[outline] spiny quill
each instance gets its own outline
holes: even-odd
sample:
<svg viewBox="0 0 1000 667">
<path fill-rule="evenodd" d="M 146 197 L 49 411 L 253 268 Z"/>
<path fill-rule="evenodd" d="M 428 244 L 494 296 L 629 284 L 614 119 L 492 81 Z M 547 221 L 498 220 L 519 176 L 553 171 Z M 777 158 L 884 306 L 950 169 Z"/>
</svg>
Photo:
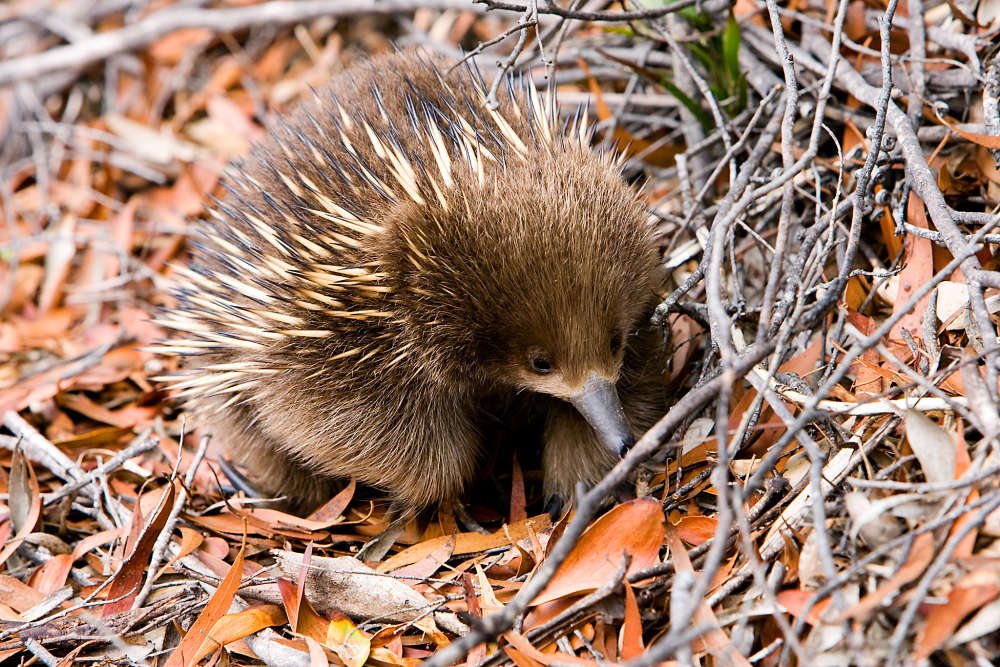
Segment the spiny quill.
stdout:
<svg viewBox="0 0 1000 667">
<path fill-rule="evenodd" d="M 176 303 L 158 322 L 177 333 L 158 349 L 184 359 L 172 385 L 265 491 L 307 506 L 326 500 L 334 479 L 350 477 L 384 490 L 408 508 L 455 500 L 476 471 L 488 415 L 537 415 L 544 424 L 545 493 L 555 502 L 571 497 L 576 482 L 593 483 L 658 415 L 665 402 L 661 355 L 646 322 L 660 280 L 653 234 L 635 194 L 621 179 L 617 154 L 591 150 L 585 113 L 563 121 L 550 97 L 509 81 L 507 98 L 497 110 L 485 106 L 486 86 L 469 67 L 445 75 L 442 63 L 412 51 L 374 59 L 340 75 L 287 119 L 277 119 L 270 138 L 228 172 L 227 193 L 198 231 L 189 267 L 177 271 Z"/>
</svg>

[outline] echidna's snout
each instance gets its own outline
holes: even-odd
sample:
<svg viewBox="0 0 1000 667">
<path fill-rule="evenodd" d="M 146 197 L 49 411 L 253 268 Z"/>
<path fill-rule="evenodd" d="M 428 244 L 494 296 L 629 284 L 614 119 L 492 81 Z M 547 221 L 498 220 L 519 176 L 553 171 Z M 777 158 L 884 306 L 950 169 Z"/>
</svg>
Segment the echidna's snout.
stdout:
<svg viewBox="0 0 1000 667">
<path fill-rule="evenodd" d="M 636 441 L 619 399 L 615 383 L 602 377 L 596 373 L 591 373 L 578 392 L 566 398 L 586 420 L 594 430 L 601 443 L 616 457 L 623 457 Z"/>
</svg>

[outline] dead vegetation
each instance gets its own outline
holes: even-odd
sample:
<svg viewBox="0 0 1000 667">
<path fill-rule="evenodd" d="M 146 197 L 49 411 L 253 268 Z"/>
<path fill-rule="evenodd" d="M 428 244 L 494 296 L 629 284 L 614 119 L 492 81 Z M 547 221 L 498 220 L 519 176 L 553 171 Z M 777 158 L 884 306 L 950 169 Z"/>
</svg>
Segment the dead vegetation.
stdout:
<svg viewBox="0 0 1000 667">
<path fill-rule="evenodd" d="M 55 3 L 15 0 L 0 8 L 0 198 L 4 223 L 0 275 L 0 412 L 3 416 L 0 659 L 22 663 L 249 664 L 629 664 L 989 664 L 1000 651 L 1000 473 L 998 391 L 1000 72 L 998 3 L 832 0 L 643 3 L 431 0 L 173 3 L 136 1 Z M 670 348 L 678 402 L 602 483 L 577 499 L 573 513 L 552 525 L 540 506 L 536 473 L 509 461 L 493 471 L 499 490 L 471 498 L 470 512 L 490 533 L 462 533 L 448 512 L 412 524 L 385 561 L 365 564 L 349 556 L 385 525 L 378 495 L 350 485 L 310 517 L 292 517 L 230 493 L 208 433 L 191 432 L 154 377 L 169 369 L 144 348 L 163 334 L 148 318 L 164 301 L 163 283 L 185 258 L 186 232 L 218 188 L 222 167 L 262 136 L 268 111 L 286 109 L 343 65 L 394 42 L 471 55 L 488 80 L 513 69 L 556 84 L 562 104 L 590 106 L 598 141 L 615 142 L 631 156 L 627 176 L 645 179 L 644 195 L 662 233 L 664 260 L 677 286 L 655 313 Z M 602 499 L 635 471 L 639 499 L 608 509 Z"/>
</svg>

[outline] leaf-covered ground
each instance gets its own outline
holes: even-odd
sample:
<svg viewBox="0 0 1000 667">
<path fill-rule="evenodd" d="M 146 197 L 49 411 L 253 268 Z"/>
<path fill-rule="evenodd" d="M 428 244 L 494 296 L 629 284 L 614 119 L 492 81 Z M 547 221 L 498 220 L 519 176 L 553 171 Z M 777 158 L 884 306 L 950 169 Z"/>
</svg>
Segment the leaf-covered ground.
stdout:
<svg viewBox="0 0 1000 667">
<path fill-rule="evenodd" d="M 277 664 L 282 665 L 549 664 L 991 664 L 1000 653 L 1000 476 L 998 389 L 1000 138 L 1000 3 L 809 0 L 543 4 L 461 0 L 172 3 L 168 0 L 64 3 L 14 0 L 0 7 L 0 391 L 0 536 L 0 658 L 7 664 Z M 395 43 L 473 55 L 488 80 L 512 68 L 555 83 L 561 103 L 590 106 L 598 140 L 618 143 L 659 230 L 672 289 L 654 318 L 664 331 L 677 402 L 619 466 L 554 525 L 542 508 L 537 462 L 500 457 L 467 510 L 487 531 L 467 533 L 447 510 L 413 521 L 381 562 L 362 562 L 352 555 L 385 527 L 385 499 L 352 483 L 308 518 L 285 514 L 237 494 L 219 466 L 210 425 L 194 430 L 158 378 L 176 363 L 146 351 L 164 333 L 152 322 L 175 266 L 185 263 L 187 233 L 220 188 L 222 168 L 264 135 L 269 112 L 289 109 L 338 69 Z M 606 493 L 628 478 L 638 499 L 611 507 Z"/>
</svg>

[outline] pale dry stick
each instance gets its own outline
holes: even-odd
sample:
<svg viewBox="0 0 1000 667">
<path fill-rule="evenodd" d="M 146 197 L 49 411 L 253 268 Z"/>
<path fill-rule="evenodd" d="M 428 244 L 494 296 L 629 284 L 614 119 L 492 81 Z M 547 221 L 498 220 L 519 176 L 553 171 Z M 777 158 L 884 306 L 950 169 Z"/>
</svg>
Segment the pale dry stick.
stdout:
<svg viewBox="0 0 1000 667">
<path fill-rule="evenodd" d="M 959 52 L 969 60 L 969 66 L 977 77 L 982 70 L 981 65 L 977 52 L 977 46 L 989 45 L 996 36 L 998 28 L 976 35 L 969 35 L 946 28 L 932 26 L 924 29 L 934 44 L 942 48 Z M 893 20 L 893 26 L 910 31 L 910 17 L 895 16 Z M 865 23 L 870 24 L 875 20 L 866 9 L 865 16 Z"/>
<path fill-rule="evenodd" d="M 135 23 L 116 30 L 96 34 L 89 38 L 32 55 L 11 59 L 0 64 L 0 86 L 41 76 L 56 71 L 77 70 L 114 55 L 142 48 L 170 33 L 187 28 L 205 29 L 216 33 L 231 32 L 261 25 L 273 26 L 307 21 L 322 17 L 349 17 L 363 15 L 390 15 L 424 9 L 482 11 L 465 0 L 303 0 L 299 2 L 277 0 L 257 5 L 232 9 L 207 9 L 187 7 L 175 7 L 155 12 Z"/>
<path fill-rule="evenodd" d="M 661 438 L 677 428 L 692 414 L 720 392 L 724 383 L 723 377 L 719 376 L 686 393 L 663 417 L 646 432 L 624 458 L 589 491 L 579 499 L 577 511 L 547 557 L 535 571 L 533 576 L 503 608 L 485 618 L 465 635 L 434 654 L 424 663 L 426 667 L 445 667 L 462 661 L 467 652 L 486 639 L 493 639 L 511 627 L 538 594 L 543 590 L 597 513 L 604 499 L 623 483 L 636 468 L 661 447 Z M 773 350 L 773 341 L 763 341 L 748 348 L 744 356 L 735 363 L 734 372 L 738 374 L 745 373 Z"/>
<path fill-rule="evenodd" d="M 166 551 L 170 545 L 179 516 L 185 505 L 188 498 L 188 489 L 193 486 L 196 474 L 204 458 L 211 437 L 207 435 L 202 437 L 191 463 L 185 475 L 184 482 L 178 491 L 169 515 L 163 529 L 157 537 L 145 581 L 134 601 L 132 609 L 141 607 L 151 590 L 157 576 Z M 178 462 L 182 458 L 179 451 Z"/>
<path fill-rule="evenodd" d="M 48 667 L 58 667 L 61 663 L 60 659 L 47 650 L 37 639 L 29 638 L 24 641 L 24 645 L 37 659 Z"/>
<path fill-rule="evenodd" d="M 758 196 L 763 197 L 781 187 L 789 180 L 793 178 L 812 162 L 818 152 L 818 143 L 827 104 L 835 77 L 838 61 L 833 59 L 830 65 L 823 71 L 819 71 L 823 82 L 817 98 L 815 113 L 806 150 L 795 163 L 791 170 L 783 171 L 781 175 L 759 188 Z M 846 14 L 847 4 L 846 0 L 840 0 L 834 22 L 834 32 L 830 52 L 835 57 L 839 52 Z M 797 61 L 801 62 L 801 58 L 795 53 L 795 49 L 789 47 Z M 750 32 L 755 28 L 751 23 L 746 26 Z"/>
<path fill-rule="evenodd" d="M 987 433 L 985 426 L 974 412 L 969 408 L 970 402 L 966 400 L 954 400 L 929 380 L 916 372 L 909 366 L 898 359 L 886 346 L 883 342 L 879 342 L 874 349 L 892 366 L 898 368 L 900 373 L 909 378 L 912 383 L 937 398 L 939 402 L 949 406 L 944 409 L 958 414 L 981 433 Z M 862 338 L 863 334 L 848 322 L 846 330 L 856 340 Z"/>
<path fill-rule="evenodd" d="M 731 340 L 719 333 L 720 327 L 729 328 L 729 317 L 721 300 L 722 258 L 728 232 L 735 220 L 755 197 L 755 190 L 750 184 L 751 176 L 770 149 L 770 144 L 778 130 L 779 119 L 776 115 L 759 138 L 722 203 L 712 225 L 706 251 L 707 268 L 705 272 L 710 326 L 712 338 L 719 347 L 723 368 L 717 379 L 722 381 L 716 400 L 716 431 L 718 459 L 712 471 L 712 483 L 718 497 L 716 535 L 729 535 L 732 518 L 732 505 L 730 498 L 728 479 L 728 446 L 726 442 L 729 396 L 738 376 L 733 369 L 746 358 L 737 356 Z M 705 558 L 705 563 L 692 591 L 689 605 L 682 605 L 687 613 L 680 618 L 672 618 L 671 628 L 660 641 L 664 645 L 674 645 L 676 637 L 693 617 L 723 559 L 728 540 L 714 539 Z"/>
<path fill-rule="evenodd" d="M 864 164 L 855 179 L 854 204 L 847 242 L 838 274 L 824 298 L 813 308 L 812 315 L 808 319 L 813 321 L 827 312 L 841 297 L 854 266 L 854 259 L 859 249 L 869 195 L 872 174 L 882 147 L 882 139 L 885 128 L 888 107 L 891 101 L 892 81 L 892 58 L 890 50 L 890 36 L 891 22 L 899 0 L 890 0 L 880 23 L 882 85 L 872 106 L 876 112 L 875 124 L 870 128 L 868 136 L 870 146 Z M 832 54 L 833 59 L 841 58 L 838 54 Z M 845 69 L 850 67 L 845 62 Z"/>
<path fill-rule="evenodd" d="M 655 19 L 688 7 L 700 5 L 706 8 L 710 3 L 697 0 L 679 0 L 666 7 L 653 9 L 633 11 L 586 11 L 565 9 L 551 2 L 547 2 L 538 12 L 542 14 L 559 16 L 563 18 L 594 22 L 626 22 Z M 485 4 L 489 10 L 500 9 L 522 13 L 526 11 L 528 6 L 499 0 L 474 0 L 474 4 Z"/>
<path fill-rule="evenodd" d="M 971 304 L 976 323 L 983 337 L 989 336 L 987 347 L 994 351 L 997 347 L 996 330 L 992 324 L 983 291 L 984 287 L 1000 287 L 1000 274 L 994 271 L 984 271 L 974 253 L 968 253 L 969 243 L 955 222 L 937 182 L 934 172 L 930 169 L 916 133 L 907 116 L 894 102 L 889 101 L 886 107 L 886 120 L 893 128 L 902 151 L 905 167 L 909 182 L 926 207 L 934 224 L 952 255 L 966 257 L 960 267 L 969 287 Z M 870 106 L 878 103 L 873 98 L 874 90 L 857 71 L 848 66 L 839 71 L 838 77 L 844 86 L 861 101 Z M 986 368 L 991 400 L 995 408 L 997 399 L 998 371 L 996 363 L 987 363 Z"/>
<path fill-rule="evenodd" d="M 925 62 L 927 57 L 926 48 L 927 33 L 925 24 L 923 0 L 907 0 L 908 13 L 911 18 L 908 29 L 909 49 L 912 54 L 910 62 L 911 96 L 908 102 L 907 114 L 912 125 L 916 127 L 920 119 L 926 87 Z"/>
<path fill-rule="evenodd" d="M 684 295 L 689 291 L 703 278 L 709 259 L 707 252 L 695 270 L 664 301 L 657 306 L 651 318 L 651 324 L 662 325 L 665 319 Z M 753 168 L 747 168 L 747 162 L 741 172 L 742 177 L 737 179 L 736 184 L 718 205 L 717 212 L 735 206 L 733 201 L 738 191 L 742 191 L 749 182 L 752 172 L 764 157 L 766 151 L 755 148 L 751 155 L 747 161 Z M 774 113 L 763 131 L 763 136 L 772 137 L 778 133 L 779 114 Z M 718 167 L 696 196 L 695 201 L 701 201 L 705 195 L 711 182 L 722 171 Z M 733 158 L 749 138 L 751 127 L 747 128 L 729 155 Z M 688 225 L 694 217 L 696 209 L 692 209 L 684 220 L 683 225 Z M 761 110 L 765 107 L 762 103 Z"/>
<path fill-rule="evenodd" d="M 85 487 L 122 466 L 126 461 L 139 456 L 159 446 L 159 439 L 146 433 L 137 438 L 135 442 L 119 452 L 82 478 L 65 485 L 56 491 L 44 497 L 43 506 L 49 506 Z"/>
<path fill-rule="evenodd" d="M 670 48 L 676 60 L 680 63 L 682 68 L 698 88 L 703 98 L 707 103 L 720 135 L 727 154 L 732 152 L 732 143 L 719 105 L 706 80 L 693 66 L 688 58 L 679 45 L 669 29 L 664 29 L 654 22 L 655 27 Z M 730 158 L 729 162 L 730 172 L 730 187 L 734 186 L 738 171 L 734 159 Z"/>
<path fill-rule="evenodd" d="M 458 67 L 481 54 L 487 48 L 503 41 L 513 34 L 520 31 L 525 30 L 537 25 L 537 18 L 536 20 L 525 22 L 520 21 L 505 30 L 495 37 L 485 41 L 481 41 L 475 48 L 465 54 L 446 69 L 444 73 L 449 74 Z"/>
<path fill-rule="evenodd" d="M 817 406 L 847 374 L 852 364 L 866 351 L 874 347 L 892 328 L 903 316 L 913 310 L 923 297 L 936 287 L 937 283 L 949 276 L 967 257 L 975 254 L 976 250 L 971 248 L 966 250 L 969 255 L 959 255 L 938 271 L 931 280 L 917 288 L 899 310 L 888 317 L 873 333 L 858 341 L 845 353 L 844 357 L 822 385 L 803 405 L 803 410 L 793 424 L 768 451 L 757 470 L 745 483 L 744 497 L 763 487 L 764 478 L 774 467 L 783 454 L 783 450 L 791 441 L 794 431 L 802 428 L 817 417 Z M 980 235 L 986 234 L 993 226 L 986 226 L 977 232 L 973 239 L 974 243 L 978 241 Z"/>
<path fill-rule="evenodd" d="M 742 512 L 735 512 L 739 533 L 743 546 L 744 556 L 747 560 L 747 566 L 764 601 L 776 610 L 780 609 L 780 605 L 774 591 L 780 586 L 780 581 L 773 584 L 768 579 L 765 566 L 766 562 L 759 553 L 748 517 Z M 777 625 L 788 648 L 795 654 L 797 663 L 801 665 L 809 665 L 809 659 L 791 624 L 785 614 L 779 613 L 773 613 L 771 617 Z"/>
<path fill-rule="evenodd" d="M 521 29 L 514 47 L 506 59 L 498 63 L 498 71 L 493 82 L 490 87 L 486 99 L 486 105 L 493 110 L 499 107 L 499 102 L 495 96 L 499 88 L 506 80 L 506 75 L 513 67 L 525 47 L 529 28 L 535 26 L 537 35 L 538 15 L 537 0 L 528 0 L 527 7 L 519 20 L 517 24 Z"/>
<path fill-rule="evenodd" d="M 729 335 L 729 317 L 722 301 L 722 270 L 723 250 L 729 230 L 735 220 L 755 197 L 755 190 L 750 184 L 751 174 L 770 149 L 770 144 L 777 132 L 780 121 L 776 116 L 759 139 L 739 174 L 733 187 L 720 205 L 710 231 L 710 239 L 706 248 L 707 267 L 705 274 L 711 338 L 718 346 L 723 366 L 719 378 L 722 382 L 717 401 L 715 417 L 718 459 L 712 471 L 712 483 L 718 498 L 716 535 L 729 535 L 732 515 L 728 481 L 728 444 L 726 440 L 728 421 L 728 397 L 738 376 L 733 369 L 743 358 L 738 356 Z M 680 619 L 672 618 L 671 628 L 661 641 L 671 642 L 694 615 L 724 557 L 728 541 L 723 539 L 713 540 L 691 595 L 691 604 L 687 605 L 687 615 Z"/>
<path fill-rule="evenodd" d="M 810 463 L 810 490 L 814 501 L 811 506 L 814 529 L 816 533 L 818 549 L 822 563 L 828 577 L 836 575 L 836 566 L 834 561 L 832 547 L 825 529 L 826 517 L 823 505 L 824 494 L 822 486 L 823 478 L 824 456 L 818 444 L 806 434 L 805 428 L 797 428 L 792 432 L 808 456 Z M 765 379 L 759 376 L 759 367 L 755 367 L 754 371 L 744 377 L 764 399 L 789 430 L 795 422 L 795 418 L 780 398 L 769 386 Z M 845 603 L 839 595 L 839 591 L 834 591 L 834 600 L 839 608 L 843 609 Z"/>
<path fill-rule="evenodd" d="M 1000 507 L 1000 492 L 993 491 L 987 504 L 979 509 L 969 520 L 962 523 L 960 529 L 953 534 L 941 548 L 915 588 L 908 592 L 909 600 L 897 623 L 889 643 L 890 649 L 885 664 L 891 667 L 899 663 L 898 657 L 905 639 L 921 605 L 925 600 L 931 586 L 949 562 L 955 550 L 967 537 L 971 532 L 984 524 L 988 516 Z"/>
<path fill-rule="evenodd" d="M 17 436 L 21 441 L 22 452 L 28 459 L 45 467 L 58 477 L 69 483 L 76 482 L 87 477 L 81 468 L 18 414 L 13 411 L 7 411 L 3 417 L 3 425 Z M 81 492 L 90 499 L 96 494 L 90 489 Z M 8 439 L 0 439 L 0 444 L 8 448 L 12 448 Z"/>
<path fill-rule="evenodd" d="M 975 472 L 972 468 L 960 478 L 952 482 L 942 483 L 935 483 L 917 482 L 911 483 L 888 480 L 870 480 L 862 478 L 848 478 L 846 481 L 856 488 L 868 488 L 899 491 L 910 493 L 930 494 L 967 488 L 984 481 L 995 480 L 1000 473 L 1000 465 L 971 475 L 968 472 Z"/>
<path fill-rule="evenodd" d="M 632 559 L 631 554 L 625 552 L 622 561 L 608 580 L 602 584 L 600 588 L 578 600 L 555 617 L 526 633 L 526 637 L 534 643 L 547 640 L 552 642 L 552 637 L 557 634 L 560 626 L 564 627 L 573 622 L 577 616 L 585 613 L 615 593 L 621 587 Z M 490 667 L 505 661 L 509 658 L 502 649 L 498 649 L 482 661 L 477 667 Z"/>
<path fill-rule="evenodd" d="M 831 591 L 844 585 L 860 576 L 868 576 L 873 571 L 868 567 L 883 558 L 898 554 L 901 549 L 908 549 L 912 544 L 912 540 L 917 536 L 944 528 L 949 529 L 957 520 L 973 511 L 993 502 L 993 495 L 986 495 L 964 506 L 957 508 L 914 529 L 884 543 L 862 557 L 851 562 L 847 566 L 834 580 L 824 582 L 805 603 L 795 622 L 796 631 L 802 630 L 810 611 L 818 603 L 829 595 Z M 782 544 L 767 557 L 773 557 L 786 547 Z"/>
<path fill-rule="evenodd" d="M 795 161 L 793 152 L 794 126 L 798 105 L 798 88 L 794 65 L 784 37 L 783 30 L 777 11 L 775 0 L 765 0 L 771 23 L 776 50 L 781 60 L 785 87 L 785 106 L 781 129 L 781 146 L 782 170 L 792 169 Z M 777 232 L 772 259 L 765 287 L 757 330 L 757 338 L 763 337 L 770 328 L 772 312 L 779 282 L 783 282 L 782 269 L 785 263 L 785 250 L 788 244 L 794 189 L 794 182 L 790 180 L 783 185 Z"/>
</svg>

